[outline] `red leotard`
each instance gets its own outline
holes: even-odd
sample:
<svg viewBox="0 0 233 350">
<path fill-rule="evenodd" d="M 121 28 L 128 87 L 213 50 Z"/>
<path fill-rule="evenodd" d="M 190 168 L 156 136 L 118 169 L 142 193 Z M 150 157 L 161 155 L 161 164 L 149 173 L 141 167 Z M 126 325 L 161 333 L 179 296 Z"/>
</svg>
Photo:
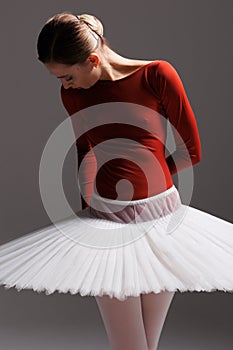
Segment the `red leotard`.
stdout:
<svg viewBox="0 0 233 350">
<path fill-rule="evenodd" d="M 81 189 L 86 201 L 82 197 L 82 209 L 87 206 L 94 190 L 94 184 L 96 180 L 96 189 L 101 196 L 113 199 L 139 199 L 155 195 L 171 187 L 173 183 L 171 176 L 179 171 L 199 162 L 201 158 L 201 144 L 195 117 L 180 78 L 176 70 L 169 62 L 162 60 L 156 60 L 141 67 L 131 74 L 121 79 L 113 81 L 109 80 L 99 80 L 88 89 L 65 89 L 61 86 L 61 96 L 63 104 L 72 119 L 75 113 L 82 110 L 82 117 L 77 113 L 75 118 L 79 118 L 80 128 L 82 128 L 82 121 L 87 127 L 88 123 L 88 107 L 111 102 L 121 102 L 121 106 L 127 105 L 122 102 L 131 103 L 131 111 L 123 124 L 113 118 L 111 114 L 99 116 L 96 108 L 96 118 L 97 124 L 94 128 L 84 129 L 76 143 L 78 157 L 79 181 Z M 166 124 L 168 120 L 179 133 L 180 137 L 173 133 L 176 144 L 176 150 L 171 154 L 165 157 Z M 128 183 L 123 184 L 120 195 L 117 189 L 117 182 L 122 179 L 127 180 L 132 184 L 133 194 L 127 193 Z M 97 152 L 89 152 L 93 147 L 102 145 L 104 141 L 109 141 L 108 146 L 100 147 Z M 120 104 L 111 103 L 112 112 Z M 102 164 L 97 171 L 98 161 Z M 84 159 L 84 166 L 79 166 Z M 103 161 L 106 156 L 105 164 Z M 106 158 L 110 155 L 110 159 Z"/>
</svg>

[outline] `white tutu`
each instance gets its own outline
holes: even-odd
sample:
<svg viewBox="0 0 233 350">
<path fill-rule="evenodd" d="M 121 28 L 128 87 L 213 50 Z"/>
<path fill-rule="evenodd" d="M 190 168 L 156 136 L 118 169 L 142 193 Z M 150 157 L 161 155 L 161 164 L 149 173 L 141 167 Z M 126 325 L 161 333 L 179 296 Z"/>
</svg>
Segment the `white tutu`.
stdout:
<svg viewBox="0 0 233 350">
<path fill-rule="evenodd" d="M 233 292 L 233 224 L 210 214 L 192 207 L 182 204 L 178 190 L 174 184 L 170 189 L 152 197 L 128 202 L 105 199 L 93 194 L 91 207 L 79 211 L 74 215 L 48 226 L 37 230 L 1 245 L 0 250 L 0 284 L 7 288 L 15 287 L 19 291 L 23 289 L 32 289 L 39 293 L 44 291 L 47 295 L 55 292 L 97 296 L 107 295 L 123 300 L 130 296 L 138 296 L 142 293 L 158 293 L 162 291 L 204 291 L 209 292 L 218 290 L 228 292 Z"/>
</svg>

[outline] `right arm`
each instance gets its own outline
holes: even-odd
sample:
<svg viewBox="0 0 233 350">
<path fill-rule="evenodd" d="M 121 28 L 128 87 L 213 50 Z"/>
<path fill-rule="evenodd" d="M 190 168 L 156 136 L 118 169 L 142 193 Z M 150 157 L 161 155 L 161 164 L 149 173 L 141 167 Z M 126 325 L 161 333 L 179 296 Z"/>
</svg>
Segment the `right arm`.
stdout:
<svg viewBox="0 0 233 350">
<path fill-rule="evenodd" d="M 76 141 L 76 147 L 78 159 L 78 182 L 80 187 L 81 193 L 81 200 L 82 210 L 89 206 L 91 197 L 94 190 L 94 185 L 96 173 L 97 166 L 96 159 L 93 152 L 89 152 L 92 148 L 92 146 L 85 133 L 80 135 L 80 137 Z M 72 122 L 72 115 L 77 112 L 77 108 L 74 100 L 70 94 L 61 86 L 61 98 L 64 106 L 68 113 L 71 117 Z M 81 168 L 80 167 L 82 161 L 84 161 Z"/>
</svg>

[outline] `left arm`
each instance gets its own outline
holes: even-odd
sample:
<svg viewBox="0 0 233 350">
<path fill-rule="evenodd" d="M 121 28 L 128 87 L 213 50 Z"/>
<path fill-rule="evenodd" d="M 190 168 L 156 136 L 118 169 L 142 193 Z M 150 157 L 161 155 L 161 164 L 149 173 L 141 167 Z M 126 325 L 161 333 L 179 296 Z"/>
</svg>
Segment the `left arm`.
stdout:
<svg viewBox="0 0 233 350">
<path fill-rule="evenodd" d="M 201 145 L 198 129 L 194 114 L 184 89 L 184 87 L 180 78 L 174 67 L 168 61 L 161 61 L 158 66 L 156 72 L 156 87 L 160 97 L 163 108 L 165 112 L 165 115 L 171 123 L 176 145 L 176 150 L 165 158 L 169 168 L 170 172 L 172 175 L 184 169 L 200 162 L 202 156 Z"/>
</svg>

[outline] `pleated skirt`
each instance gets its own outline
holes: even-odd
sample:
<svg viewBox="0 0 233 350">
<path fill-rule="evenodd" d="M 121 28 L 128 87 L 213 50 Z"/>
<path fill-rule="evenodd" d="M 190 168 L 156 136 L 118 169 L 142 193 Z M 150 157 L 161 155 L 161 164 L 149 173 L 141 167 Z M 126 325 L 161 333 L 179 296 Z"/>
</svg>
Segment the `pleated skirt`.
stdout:
<svg viewBox="0 0 233 350">
<path fill-rule="evenodd" d="M 47 295 L 54 293 L 69 293 L 73 295 L 78 293 L 82 296 L 98 296 L 109 295 L 123 301 L 130 296 L 138 296 L 143 293 L 170 291 L 190 292 L 197 291 L 218 291 L 233 292 L 233 224 L 199 209 L 183 204 L 176 186 L 174 185 L 168 189 L 154 196 L 142 199 L 129 201 L 106 199 L 94 193 L 89 207 L 78 211 L 73 215 L 42 228 L 0 245 L 0 284 L 7 289 L 14 287 L 19 291 L 23 289 L 31 289 L 39 293 L 43 292 Z"/>
</svg>

